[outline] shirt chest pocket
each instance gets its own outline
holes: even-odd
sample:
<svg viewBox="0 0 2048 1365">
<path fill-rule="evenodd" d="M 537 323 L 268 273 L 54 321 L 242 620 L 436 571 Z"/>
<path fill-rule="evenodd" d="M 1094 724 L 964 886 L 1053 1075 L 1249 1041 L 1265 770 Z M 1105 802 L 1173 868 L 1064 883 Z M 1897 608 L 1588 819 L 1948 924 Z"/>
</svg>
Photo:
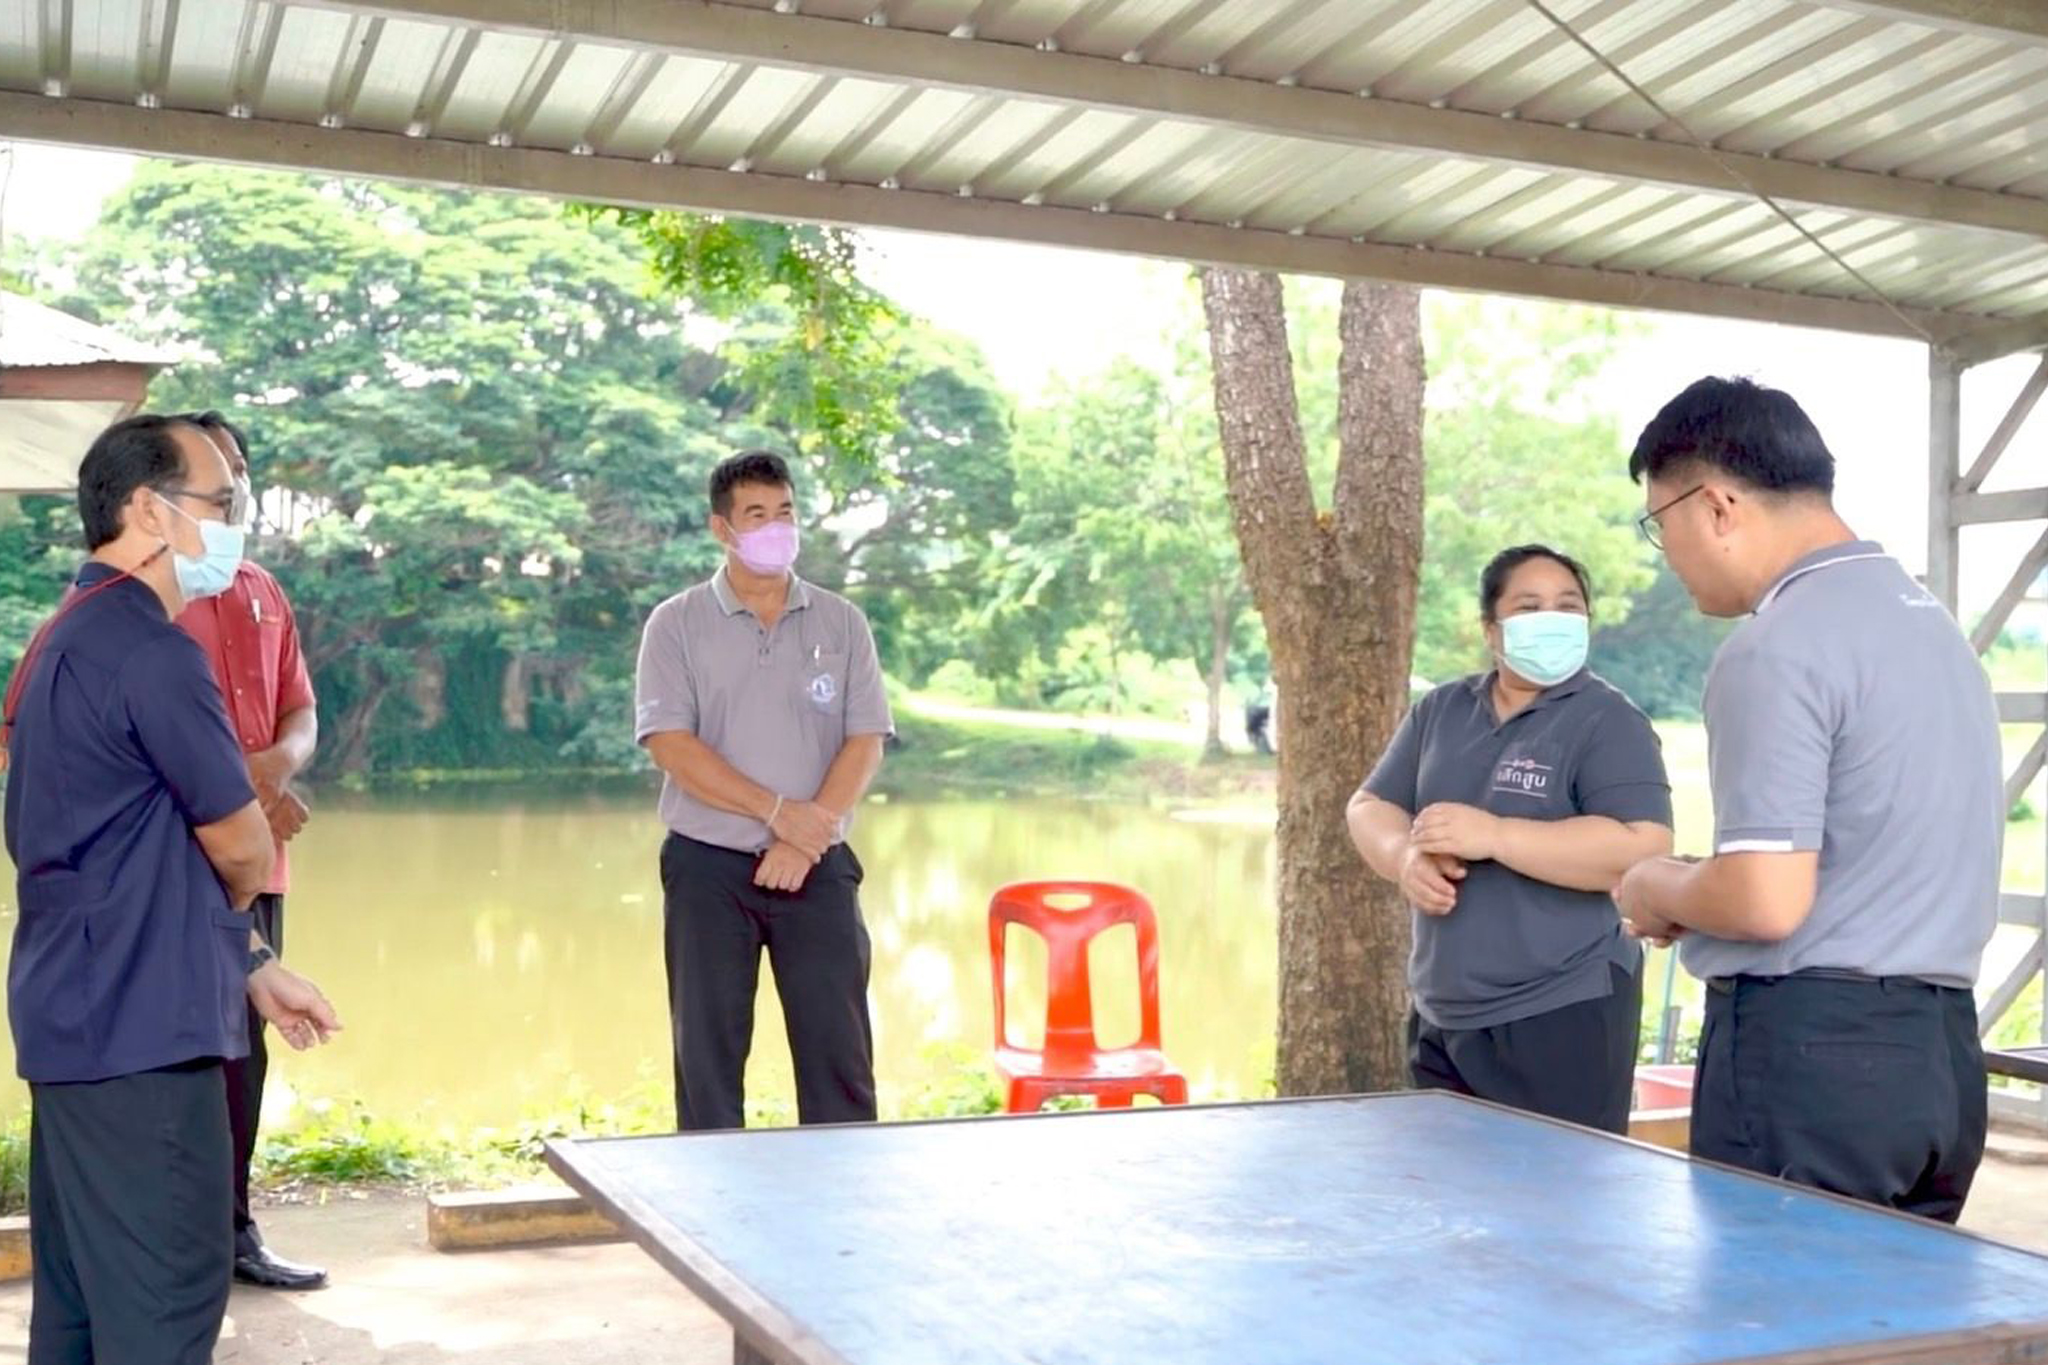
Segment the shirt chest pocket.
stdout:
<svg viewBox="0 0 2048 1365">
<path fill-rule="evenodd" d="M 798 705 L 800 710 L 823 717 L 838 717 L 844 714 L 848 655 L 844 653 L 821 652 L 806 659 L 798 675 Z"/>
<path fill-rule="evenodd" d="M 1497 756 L 1488 775 L 1483 797 L 1484 807 L 1497 815 L 1526 818 L 1561 818 L 1570 813 L 1569 775 L 1565 770 L 1563 746 L 1553 741 L 1534 740 L 1509 743 Z"/>
</svg>

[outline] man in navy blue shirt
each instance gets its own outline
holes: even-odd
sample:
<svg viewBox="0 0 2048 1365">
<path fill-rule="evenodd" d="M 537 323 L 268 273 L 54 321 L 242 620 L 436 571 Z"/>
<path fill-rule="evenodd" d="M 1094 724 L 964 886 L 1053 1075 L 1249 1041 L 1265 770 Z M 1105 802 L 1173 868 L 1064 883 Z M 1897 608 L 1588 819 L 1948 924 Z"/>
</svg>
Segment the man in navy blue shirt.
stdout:
<svg viewBox="0 0 2048 1365">
<path fill-rule="evenodd" d="M 225 1313 L 233 1255 L 231 1149 L 221 1065 L 247 1052 L 246 1000 L 297 1049 L 322 1041 L 340 1024 L 319 990 L 275 961 L 245 911 L 270 874 L 274 842 L 204 653 L 172 620 L 184 606 L 232 583 L 242 537 L 228 522 L 237 496 L 227 462 L 203 430 L 175 419 L 144 415 L 114 425 L 97 439 L 80 467 L 78 502 L 90 556 L 57 612 L 32 641 L 7 692 L 6 842 L 17 869 L 19 914 L 8 973 L 8 1009 L 20 1072 L 32 1092 L 30 1195 L 33 1295 L 28 1362 L 39 1365 L 116 1361 L 208 1362 Z"/>
</svg>

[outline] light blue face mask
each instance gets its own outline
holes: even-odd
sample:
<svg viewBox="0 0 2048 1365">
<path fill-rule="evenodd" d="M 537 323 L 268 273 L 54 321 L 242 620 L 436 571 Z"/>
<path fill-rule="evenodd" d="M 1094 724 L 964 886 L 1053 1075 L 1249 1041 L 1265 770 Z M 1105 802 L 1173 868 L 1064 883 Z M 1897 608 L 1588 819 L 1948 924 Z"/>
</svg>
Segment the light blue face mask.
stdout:
<svg viewBox="0 0 2048 1365">
<path fill-rule="evenodd" d="M 182 597 L 188 602 L 209 598 L 224 593 L 232 583 L 243 557 L 245 533 L 241 527 L 193 517 L 169 498 L 159 494 L 159 500 L 197 527 L 201 535 L 203 553 L 192 557 L 172 549 L 175 576 Z"/>
<path fill-rule="evenodd" d="M 1508 616 L 1501 621 L 1503 643 L 1499 661 L 1517 675 L 1540 686 L 1551 686 L 1569 679 L 1586 665 L 1589 649 L 1589 617 L 1576 612 L 1542 611 Z"/>
</svg>

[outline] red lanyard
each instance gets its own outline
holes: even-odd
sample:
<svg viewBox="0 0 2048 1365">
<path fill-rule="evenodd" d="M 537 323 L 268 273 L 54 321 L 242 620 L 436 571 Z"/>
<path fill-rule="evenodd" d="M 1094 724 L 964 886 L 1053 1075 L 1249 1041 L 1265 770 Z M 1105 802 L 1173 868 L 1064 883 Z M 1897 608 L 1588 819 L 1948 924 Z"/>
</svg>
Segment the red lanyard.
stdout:
<svg viewBox="0 0 2048 1365">
<path fill-rule="evenodd" d="M 6 752 L 16 718 L 21 695 L 32 667 L 39 655 L 51 630 L 70 611 L 103 590 L 133 577 L 136 572 L 158 556 L 154 553 L 140 564 L 81 591 L 75 584 L 69 588 L 57 608 L 38 628 L 30 640 L 10 680 L 0 707 L 0 770 L 4 770 Z"/>
</svg>

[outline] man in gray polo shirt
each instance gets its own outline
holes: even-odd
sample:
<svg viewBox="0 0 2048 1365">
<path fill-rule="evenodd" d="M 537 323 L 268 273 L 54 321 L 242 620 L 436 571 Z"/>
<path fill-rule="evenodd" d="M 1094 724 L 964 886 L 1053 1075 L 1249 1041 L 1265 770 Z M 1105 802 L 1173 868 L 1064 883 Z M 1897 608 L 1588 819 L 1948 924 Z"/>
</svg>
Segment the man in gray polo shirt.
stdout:
<svg viewBox="0 0 2048 1365">
<path fill-rule="evenodd" d="M 1972 990 L 1996 917 L 2004 811 L 1996 710 L 1984 672 L 1951 616 L 1878 546 L 1857 539 L 1830 504 L 1835 464 L 1818 432 L 1790 396 L 1743 380 L 1703 379 L 1672 400 L 1643 431 L 1630 462 L 1631 477 L 1648 482 L 1643 527 L 1707 615 L 1751 617 L 1724 642 L 1708 674 L 1705 703 L 1716 826 L 1715 855 L 1701 862 L 1655 859 L 1631 869 L 1616 894 L 1626 919 L 1644 937 L 1679 938 L 1687 967 L 1709 984 L 1692 1119 L 1693 1153 L 1948 1222 L 1959 1216 L 1984 1145 L 1987 1095 Z"/>
<path fill-rule="evenodd" d="M 791 476 L 780 456 L 749 450 L 721 462 L 710 479 L 711 529 L 728 554 L 716 575 L 655 607 L 644 628 L 637 671 L 635 734 L 665 775 L 659 811 L 669 830 L 660 858 L 679 1129 L 740 1128 L 761 952 L 772 962 L 794 1064 L 799 1120 L 805 1124 L 873 1120 L 876 1115 L 867 986 L 871 948 L 857 901 L 863 868 L 844 840 L 851 813 L 880 767 L 884 739 L 893 729 L 870 627 L 857 606 L 792 574 L 798 543 Z"/>
</svg>

